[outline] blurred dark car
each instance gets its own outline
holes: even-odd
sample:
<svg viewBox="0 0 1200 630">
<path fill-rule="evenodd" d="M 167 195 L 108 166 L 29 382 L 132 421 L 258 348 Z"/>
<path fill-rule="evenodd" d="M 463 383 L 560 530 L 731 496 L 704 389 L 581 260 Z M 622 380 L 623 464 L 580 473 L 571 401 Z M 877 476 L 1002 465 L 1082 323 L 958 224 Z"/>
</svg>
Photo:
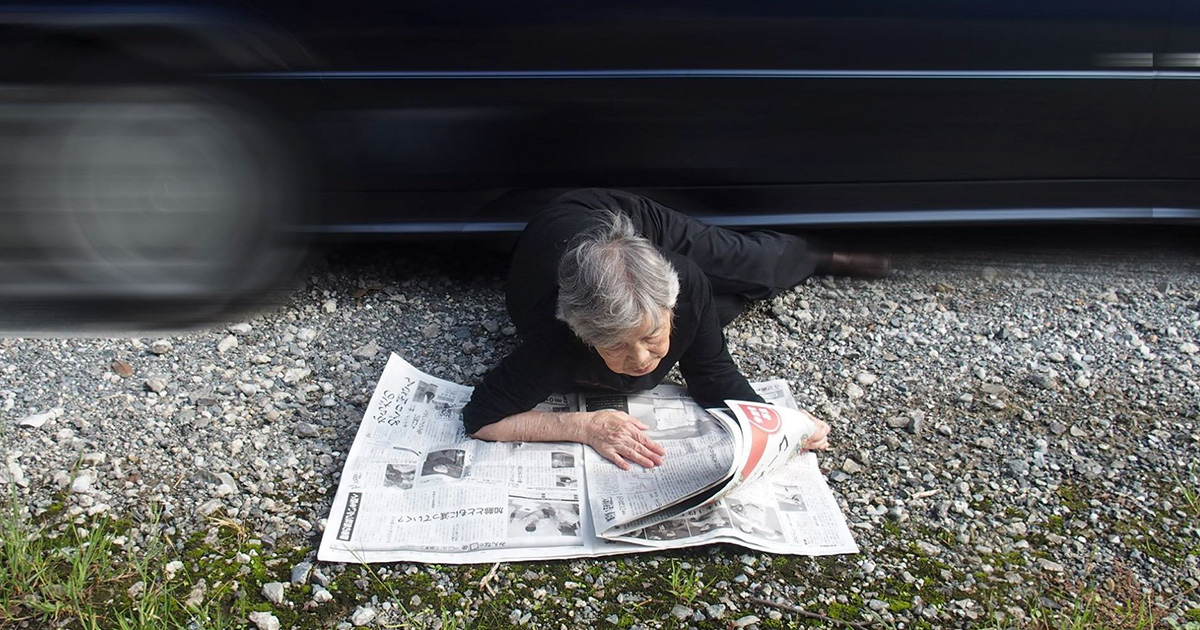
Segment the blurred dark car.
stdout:
<svg viewBox="0 0 1200 630">
<path fill-rule="evenodd" d="M 1200 215 L 1200 150 L 1193 141 L 1200 124 L 1200 4 L 1183 0 L 877 0 L 591 3 L 567 1 L 294 3 L 277 0 L 120 5 L 76 2 L 10 4 L 0 0 L 0 330 L 95 321 L 177 324 L 208 318 L 286 278 L 312 238 L 428 234 L 446 236 L 518 232 L 531 209 L 561 190 L 591 185 L 648 192 L 726 226 L 829 226 L 1020 221 L 1190 221 Z"/>
</svg>

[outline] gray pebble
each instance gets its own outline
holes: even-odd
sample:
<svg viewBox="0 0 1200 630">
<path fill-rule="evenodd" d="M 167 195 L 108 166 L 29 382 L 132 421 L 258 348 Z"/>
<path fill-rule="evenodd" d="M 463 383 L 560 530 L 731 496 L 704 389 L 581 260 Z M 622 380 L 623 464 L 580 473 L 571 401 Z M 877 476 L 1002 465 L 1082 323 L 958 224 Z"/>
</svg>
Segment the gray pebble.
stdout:
<svg viewBox="0 0 1200 630">
<path fill-rule="evenodd" d="M 18 427 L 34 429 L 40 428 L 48 422 L 58 418 L 63 414 L 63 408 L 55 408 L 45 412 L 26 416 L 17 421 Z"/>
<path fill-rule="evenodd" d="M 233 335 L 227 335 L 218 343 L 216 348 L 218 353 L 224 353 L 234 348 L 238 345 L 238 339 Z"/>
<path fill-rule="evenodd" d="M 365 626 L 375 619 L 377 612 L 373 607 L 367 606 L 357 606 L 351 616 L 351 621 L 354 626 Z"/>
<path fill-rule="evenodd" d="M 267 582 L 262 586 L 261 593 L 268 601 L 277 606 L 282 605 L 284 601 L 286 584 L 279 582 Z"/>
<path fill-rule="evenodd" d="M 305 561 L 297 564 L 292 568 L 291 575 L 291 583 L 294 585 L 303 585 L 307 583 L 312 572 L 313 568 L 313 563 Z"/>
<path fill-rule="evenodd" d="M 258 630 L 280 630 L 280 621 L 271 612 L 264 612 L 256 611 L 249 613 L 248 617 L 249 621 L 255 625 Z"/>
</svg>

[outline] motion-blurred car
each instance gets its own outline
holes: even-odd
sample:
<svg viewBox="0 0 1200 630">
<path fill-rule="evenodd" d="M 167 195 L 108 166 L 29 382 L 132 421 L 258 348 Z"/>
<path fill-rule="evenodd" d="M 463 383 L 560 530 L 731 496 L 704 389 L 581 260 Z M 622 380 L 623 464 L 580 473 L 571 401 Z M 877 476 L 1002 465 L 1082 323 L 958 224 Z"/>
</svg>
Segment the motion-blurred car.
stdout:
<svg viewBox="0 0 1200 630">
<path fill-rule="evenodd" d="M 175 325 L 209 317 L 287 277 L 310 238 L 331 235 L 487 234 L 519 231 L 529 210 L 557 190 L 587 186 L 632 188 L 679 203 L 716 224 L 739 227 L 994 221 L 1191 220 L 1200 215 L 1200 150 L 1192 139 L 1200 124 L 1200 4 L 1183 0 L 909 0 L 566 2 L 537 1 L 416 3 L 352 0 L 335 3 L 200 1 L 120 5 L 78 2 L 0 2 L 0 329 L 67 326 L 87 320 Z"/>
</svg>

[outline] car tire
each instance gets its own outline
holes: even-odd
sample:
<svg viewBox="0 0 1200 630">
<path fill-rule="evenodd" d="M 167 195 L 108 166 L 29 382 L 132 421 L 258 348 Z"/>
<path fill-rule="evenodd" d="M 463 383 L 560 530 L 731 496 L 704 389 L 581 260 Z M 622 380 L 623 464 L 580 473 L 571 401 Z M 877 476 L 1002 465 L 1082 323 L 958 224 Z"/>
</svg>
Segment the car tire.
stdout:
<svg viewBox="0 0 1200 630">
<path fill-rule="evenodd" d="M 280 134 L 256 108 L 212 88 L 156 83 L 152 84 L 27 86 L 4 91 L 0 97 L 0 123 L 12 148 L 2 210 L 13 228 L 6 251 L 0 251 L 0 268 L 7 264 L 9 273 L 0 274 L 0 295 L 26 307 L 18 317 L 28 320 L 32 303 L 53 310 L 82 301 L 104 307 L 74 313 L 65 323 L 72 326 L 133 327 L 179 326 L 209 320 L 254 301 L 293 271 L 305 247 L 285 231 L 306 206 L 297 195 L 299 165 Z M 17 324 L 0 311 L 0 327 Z"/>
</svg>

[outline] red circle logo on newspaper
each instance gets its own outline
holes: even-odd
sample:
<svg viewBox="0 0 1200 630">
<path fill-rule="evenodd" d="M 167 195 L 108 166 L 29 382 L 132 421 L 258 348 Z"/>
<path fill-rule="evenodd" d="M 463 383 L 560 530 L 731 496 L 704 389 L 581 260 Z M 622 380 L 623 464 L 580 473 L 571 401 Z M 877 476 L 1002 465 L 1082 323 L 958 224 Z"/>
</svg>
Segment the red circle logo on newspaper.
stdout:
<svg viewBox="0 0 1200 630">
<path fill-rule="evenodd" d="M 742 404 L 740 407 L 742 411 L 752 424 L 768 434 L 774 433 L 780 430 L 782 423 L 780 416 L 774 409 L 766 406 Z"/>
</svg>

